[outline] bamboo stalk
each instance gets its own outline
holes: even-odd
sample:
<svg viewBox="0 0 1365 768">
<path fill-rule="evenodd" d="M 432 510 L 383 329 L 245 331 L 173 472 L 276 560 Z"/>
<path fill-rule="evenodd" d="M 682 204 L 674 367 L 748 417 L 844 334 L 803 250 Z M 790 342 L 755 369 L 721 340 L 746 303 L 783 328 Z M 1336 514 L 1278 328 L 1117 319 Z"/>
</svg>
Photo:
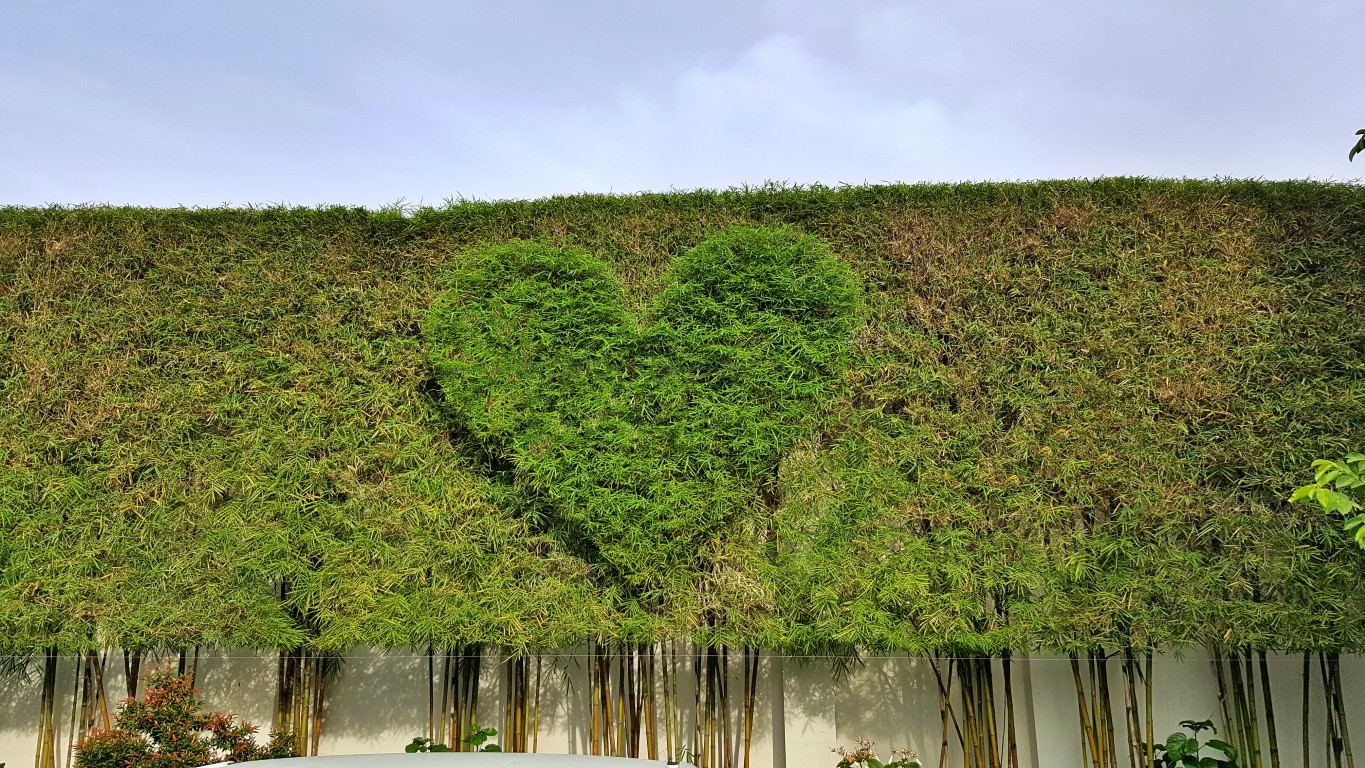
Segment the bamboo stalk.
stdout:
<svg viewBox="0 0 1365 768">
<path fill-rule="evenodd" d="M 128 698 L 136 698 L 143 653 L 139 651 L 131 651 L 126 648 L 123 652 L 125 681 Z"/>
<path fill-rule="evenodd" d="M 1154 730 L 1152 676 L 1153 670 L 1153 651 L 1149 648 L 1145 654 L 1145 666 L 1144 689 L 1146 738 L 1146 759 L 1145 766 L 1155 766 L 1155 737 Z"/>
<path fill-rule="evenodd" d="M 930 663 L 936 679 L 942 731 L 939 768 L 947 768 L 949 744 L 949 735 L 948 726 L 950 702 L 938 664 L 940 655 L 936 651 Z"/>
<path fill-rule="evenodd" d="M 936 677 L 941 726 L 941 743 L 939 768 L 946 768 L 947 762 L 949 732 L 948 727 L 948 711 L 943 690 L 943 681 L 938 665 L 938 655 L 936 651 L 934 658 L 929 661 Z"/>
<path fill-rule="evenodd" d="M 292 715 L 297 742 L 302 748 L 307 749 L 309 742 L 308 736 L 307 705 L 311 695 L 310 657 L 306 650 L 299 653 L 299 662 L 296 667 L 297 683 L 296 694 L 293 701 L 293 710 Z"/>
<path fill-rule="evenodd" d="M 71 699 L 71 708 L 69 721 L 67 747 L 65 761 L 66 768 L 70 768 L 74 749 L 74 745 L 77 728 L 77 704 L 80 697 L 80 688 L 83 678 L 88 674 L 88 670 L 82 669 L 84 659 L 78 656 L 73 671 L 73 693 Z M 88 699 L 88 688 L 86 696 Z"/>
<path fill-rule="evenodd" d="M 482 666 L 483 650 L 479 644 L 470 644 L 463 647 L 461 658 L 464 684 L 463 705 L 463 712 L 459 714 L 459 730 L 458 737 L 461 742 L 472 732 L 476 722 L 478 707 L 480 670 Z M 467 746 L 465 751 L 476 751 L 475 747 Z"/>
<path fill-rule="evenodd" d="M 935 656 L 935 662 L 931 667 L 935 676 L 939 693 L 941 717 L 951 718 L 959 743 L 965 743 L 962 728 L 958 721 L 951 699 L 952 680 L 955 667 L 955 663 L 951 656 L 948 660 L 948 672 L 946 682 L 937 664 L 940 657 L 936 651 Z M 947 751 L 946 725 L 945 730 L 943 754 Z M 943 757 L 942 762 L 946 763 L 946 757 Z"/>
<path fill-rule="evenodd" d="M 711 768 L 706 760 L 705 749 L 703 738 L 702 685 L 703 685 L 701 649 L 694 645 L 693 652 L 694 704 L 694 732 L 692 744 L 692 750 L 698 762 L 697 768 Z"/>
<path fill-rule="evenodd" d="M 1327 713 L 1326 722 L 1327 752 L 1329 764 L 1337 768 L 1342 768 L 1340 742 L 1336 720 L 1336 711 L 1331 690 L 1331 677 L 1328 671 L 1324 652 L 1318 652 L 1318 658 L 1321 678 L 1323 682 L 1323 690 Z"/>
<path fill-rule="evenodd" d="M 600 738 L 601 718 L 598 688 L 599 681 L 598 668 L 598 652 L 595 642 L 591 647 L 590 654 L 589 685 L 590 713 L 590 752 L 594 755 L 602 755 Z"/>
<path fill-rule="evenodd" d="M 1116 768 L 1113 725 L 1110 714 L 1106 659 L 1103 650 L 1092 650 L 1088 653 L 1091 673 L 1091 699 L 1093 707 L 1092 713 L 1093 723 L 1096 728 L 1102 753 L 1101 762 L 1107 768 Z"/>
<path fill-rule="evenodd" d="M 1002 652 L 1002 664 L 1004 687 L 1005 707 L 1007 722 L 1007 756 L 1009 768 L 1019 768 L 1016 722 L 1012 684 L 1012 653 L 1007 650 Z"/>
<path fill-rule="evenodd" d="M 460 715 L 460 697 L 463 692 L 463 680 L 461 676 L 463 660 L 454 655 L 459 649 L 446 648 L 442 653 L 443 661 L 441 679 L 441 716 L 436 740 L 453 748 L 458 748 L 460 741 L 458 733 L 458 719 Z"/>
<path fill-rule="evenodd" d="M 720 653 L 720 662 L 718 671 L 719 679 L 720 703 L 720 712 L 723 752 L 723 763 L 726 768 L 733 768 L 734 762 L 734 745 L 731 728 L 731 711 L 729 705 L 729 663 L 728 646 L 722 646 Z"/>
<path fill-rule="evenodd" d="M 55 768 L 56 744 L 56 735 L 54 715 L 56 693 L 57 653 L 56 648 L 47 648 L 44 652 L 43 678 L 39 720 L 39 730 L 35 756 L 35 768 Z"/>
<path fill-rule="evenodd" d="M 1252 665 L 1252 651 L 1248 647 L 1245 651 L 1244 668 L 1244 677 L 1246 685 L 1246 718 L 1249 725 L 1249 735 L 1248 739 L 1251 747 L 1252 768 L 1262 768 L 1263 763 L 1261 750 L 1258 705 L 1258 697 Z"/>
<path fill-rule="evenodd" d="M 1271 768 L 1281 768 L 1276 719 L 1274 711 L 1271 680 L 1266 651 L 1260 649 L 1258 653 L 1259 667 L 1264 695 L 1268 745 L 1270 756 Z"/>
<path fill-rule="evenodd" d="M 616 756 L 626 756 L 629 748 L 628 737 L 629 708 L 626 694 L 628 687 L 628 672 L 627 667 L 628 647 L 622 647 L 617 654 L 616 714 L 617 712 L 615 734 L 616 747 L 612 754 Z"/>
<path fill-rule="evenodd" d="M 1302 663 L 1302 704 L 1301 723 L 1302 745 L 1302 762 L 1303 768 L 1311 768 L 1311 762 L 1310 715 L 1311 711 L 1310 696 L 1311 666 L 1311 656 L 1310 652 L 1304 652 Z"/>
<path fill-rule="evenodd" d="M 1089 716 L 1084 686 L 1081 674 L 1080 663 L 1078 655 L 1072 652 L 1069 656 L 1071 662 L 1073 681 L 1077 696 L 1078 708 L 1082 733 L 1082 757 L 1083 761 L 1089 755 L 1089 761 L 1093 768 L 1103 768 L 1099 762 L 1101 753 L 1097 741 L 1097 737 L 1092 728 Z"/>
<path fill-rule="evenodd" d="M 977 694 L 978 677 L 974 657 L 960 660 L 959 665 L 965 662 L 966 669 L 959 677 L 964 713 L 964 724 L 967 735 L 967 742 L 963 745 L 965 761 L 969 768 L 986 768 L 986 763 L 982 740 L 981 727 L 975 705 Z"/>
<path fill-rule="evenodd" d="M 667 762 L 673 762 L 677 759 L 675 748 L 673 722 L 675 697 L 670 687 L 673 677 L 671 669 L 672 663 L 672 648 L 673 642 L 669 640 L 669 644 L 661 644 L 660 649 L 661 657 L 662 692 L 664 712 L 665 742 L 665 753 Z"/>
<path fill-rule="evenodd" d="M 96 676 L 96 688 L 97 704 L 101 719 L 102 729 L 108 731 L 111 727 L 104 677 L 104 670 L 107 660 L 107 651 L 104 655 L 100 656 L 98 664 L 95 668 Z"/>
<path fill-rule="evenodd" d="M 990 657 L 981 658 L 981 674 L 984 684 L 981 689 L 985 696 L 980 708 L 986 712 L 989 740 L 989 761 L 991 768 L 1001 768 L 1002 759 L 997 727 L 993 670 Z"/>
<path fill-rule="evenodd" d="M 289 653 L 285 651 L 280 651 L 277 663 L 277 672 L 276 701 L 273 730 L 284 731 L 287 725 L 286 706 L 289 688 L 292 680 L 288 674 L 288 667 Z"/>
<path fill-rule="evenodd" d="M 1141 765 L 1140 726 L 1139 718 L 1136 707 L 1136 689 L 1134 677 L 1136 673 L 1131 647 L 1125 644 L 1121 650 L 1121 669 L 1124 679 L 1124 692 L 1125 722 L 1127 734 L 1128 758 L 1130 766 L 1137 766 Z"/>
<path fill-rule="evenodd" d="M 657 717 L 655 699 L 657 687 L 657 678 L 655 645 L 651 645 L 647 648 L 646 665 L 646 694 L 644 698 L 646 710 L 646 739 L 648 760 L 658 760 L 658 740 Z"/>
<path fill-rule="evenodd" d="M 1247 718 L 1247 695 L 1242 676 L 1242 668 L 1240 662 L 1240 651 L 1232 650 L 1224 657 L 1228 667 L 1233 696 L 1233 711 L 1237 724 L 1237 731 L 1239 738 L 1237 745 L 1241 753 L 1240 757 L 1243 761 L 1252 759 L 1252 727 Z"/>
<path fill-rule="evenodd" d="M 1093 650 L 1086 653 L 1085 668 L 1089 679 L 1088 700 L 1089 712 L 1091 725 L 1094 730 L 1097 750 L 1095 757 L 1099 764 L 1105 768 L 1112 768 L 1106 763 L 1107 750 L 1104 738 L 1103 724 L 1099 709 L 1098 694 L 1098 682 Z"/>
<path fill-rule="evenodd" d="M 543 654 L 537 652 L 536 661 L 535 684 L 533 712 L 531 752 L 538 753 L 538 741 L 541 705 L 541 695 L 543 679 L 542 665 L 543 661 Z"/>
<path fill-rule="evenodd" d="M 743 768 L 750 768 L 750 757 L 759 660 L 759 653 L 757 649 L 745 648 L 745 655 L 746 667 L 745 671 L 744 712 L 744 749 Z"/>
<path fill-rule="evenodd" d="M 1332 675 L 1332 693 L 1338 728 L 1342 753 L 1345 759 L 1346 768 L 1354 768 L 1353 754 L 1351 748 L 1349 732 L 1341 683 L 1339 652 L 1331 652 L 1328 656 L 1328 665 Z"/>
<path fill-rule="evenodd" d="M 516 751 L 515 738 L 513 731 L 514 694 L 516 683 L 512 657 L 508 656 L 503 663 L 503 675 L 505 682 L 502 732 L 504 745 L 507 751 L 512 752 Z"/>
<path fill-rule="evenodd" d="M 1211 660 L 1215 674 L 1216 688 L 1216 693 L 1224 723 L 1224 734 L 1227 741 L 1237 746 L 1239 752 L 1244 752 L 1245 745 L 1241 740 L 1230 706 L 1227 693 L 1228 689 L 1221 653 L 1217 646 L 1212 646 L 1210 650 L 1212 655 Z"/>
<path fill-rule="evenodd" d="M 1091 722 L 1096 734 L 1099 751 L 1098 758 L 1100 764 L 1106 768 L 1113 768 L 1113 761 L 1109 759 L 1112 730 L 1106 727 L 1099 677 L 1100 670 L 1095 650 L 1091 649 L 1087 654 L 1088 668 L 1090 683 Z"/>
<path fill-rule="evenodd" d="M 609 725 L 606 735 L 609 755 L 620 757 L 621 741 L 618 735 L 621 719 L 625 716 L 621 706 L 614 703 L 611 694 L 611 681 L 612 677 L 611 664 L 612 649 L 608 648 L 606 662 L 603 667 L 603 683 L 604 711 L 606 720 Z"/>
<path fill-rule="evenodd" d="M 311 754 L 315 755 L 318 753 L 324 718 L 325 696 L 328 675 L 322 658 L 315 656 L 316 680 L 314 689 L 315 693 L 312 711 L 311 736 Z"/>
</svg>

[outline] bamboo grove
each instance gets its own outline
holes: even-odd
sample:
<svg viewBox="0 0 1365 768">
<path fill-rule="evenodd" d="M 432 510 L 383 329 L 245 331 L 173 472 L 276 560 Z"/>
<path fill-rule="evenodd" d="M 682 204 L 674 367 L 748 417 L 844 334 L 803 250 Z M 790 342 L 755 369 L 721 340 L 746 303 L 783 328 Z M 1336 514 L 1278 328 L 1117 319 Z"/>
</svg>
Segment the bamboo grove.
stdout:
<svg viewBox="0 0 1365 768">
<path fill-rule="evenodd" d="M 1096 768 L 1149 758 L 1151 653 L 1196 645 L 1212 648 L 1230 738 L 1274 766 L 1296 745 L 1273 743 L 1256 724 L 1287 714 L 1265 685 L 1264 653 L 1295 652 L 1325 689 L 1333 756 L 1351 760 L 1336 658 L 1365 646 L 1365 561 L 1331 519 L 1284 500 L 1314 458 L 1365 445 L 1365 190 L 1353 184 L 1107 180 L 1044 183 L 753 189 L 459 204 L 433 210 L 0 208 L 0 655 L 51 680 L 58 660 L 79 666 L 76 721 L 89 728 L 106 715 L 105 663 L 135 682 L 144 653 L 179 654 L 189 670 L 197 648 L 259 648 L 278 653 L 278 727 L 315 752 L 339 658 L 356 646 L 424 649 L 429 659 L 429 738 L 456 744 L 473 725 L 479 668 L 496 663 L 506 677 L 507 748 L 534 749 L 540 690 L 561 675 L 538 652 L 591 647 L 592 745 L 604 753 L 693 756 L 712 768 L 735 768 L 746 753 L 759 654 L 907 653 L 935 666 L 944 746 L 972 766 L 1014 765 L 1011 655 L 1043 650 L 1071 656 L 1085 758 Z"/>
</svg>

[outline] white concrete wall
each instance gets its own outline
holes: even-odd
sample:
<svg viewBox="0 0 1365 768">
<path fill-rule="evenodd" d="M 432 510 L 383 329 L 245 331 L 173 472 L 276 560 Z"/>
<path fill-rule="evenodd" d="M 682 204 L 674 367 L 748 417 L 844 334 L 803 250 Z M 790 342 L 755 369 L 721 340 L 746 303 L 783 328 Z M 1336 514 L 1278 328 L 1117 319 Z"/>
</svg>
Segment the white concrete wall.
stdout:
<svg viewBox="0 0 1365 768">
<path fill-rule="evenodd" d="M 836 759 L 828 750 L 835 745 L 851 746 L 855 737 L 873 738 L 885 756 L 891 747 L 912 747 L 932 766 L 937 765 L 941 733 L 935 681 L 926 660 L 901 657 L 869 657 L 851 665 L 830 660 L 765 657 L 761 665 L 751 756 L 754 768 L 832 768 Z M 399 752 L 414 736 L 425 735 L 427 719 L 426 658 L 415 651 L 353 652 L 329 690 L 321 753 Z M 1082 767 L 1077 707 L 1069 662 L 1065 657 L 1041 655 L 1015 661 L 1014 683 L 1020 758 L 1024 768 Z M 233 712 L 268 729 L 274 705 L 275 656 L 240 651 L 206 654 L 200 659 L 198 679 L 207 708 Z M 580 753 L 588 751 L 587 656 L 580 651 L 546 657 L 538 745 L 541 752 Z M 1154 666 L 1157 737 L 1162 740 L 1185 719 L 1221 721 L 1211 666 L 1203 648 L 1159 658 Z M 40 693 L 36 677 L 0 681 L 0 762 L 11 768 L 25 768 L 33 762 Z M 1284 768 L 1301 767 L 1301 656 L 1271 656 L 1281 757 Z M 1347 714 L 1358 743 L 1365 743 L 1365 656 L 1342 658 Z M 502 673 L 497 663 L 486 662 L 481 680 L 479 722 L 501 729 L 503 716 Z M 59 755 L 66 756 L 75 666 L 69 658 L 61 663 L 58 684 Z M 1313 765 L 1325 765 L 1325 706 L 1315 663 L 1310 695 Z M 692 731 L 690 664 L 678 683 L 686 734 Z M 1115 663 L 1111 671 L 1118 738 L 1123 739 L 1123 680 Z M 124 692 L 120 656 L 111 655 L 106 686 L 112 699 Z M 741 685 L 738 658 L 732 659 L 732 707 L 738 716 Z M 997 694 L 1003 689 L 997 672 Z M 962 764 L 955 753 L 951 765 Z"/>
</svg>

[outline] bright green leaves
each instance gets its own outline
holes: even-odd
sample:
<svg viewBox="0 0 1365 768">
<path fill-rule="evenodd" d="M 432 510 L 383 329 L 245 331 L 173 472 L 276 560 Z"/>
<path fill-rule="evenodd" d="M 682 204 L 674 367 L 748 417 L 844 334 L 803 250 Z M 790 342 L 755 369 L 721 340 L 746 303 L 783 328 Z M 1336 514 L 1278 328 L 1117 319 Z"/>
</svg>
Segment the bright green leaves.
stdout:
<svg viewBox="0 0 1365 768">
<path fill-rule="evenodd" d="M 1343 526 L 1346 531 L 1351 533 L 1359 546 L 1365 550 L 1365 513 L 1358 513 L 1363 507 L 1356 498 L 1365 498 L 1365 454 L 1354 452 L 1337 461 L 1321 459 L 1314 461 L 1315 478 L 1313 483 L 1299 487 L 1289 497 L 1290 502 L 1315 501 L 1326 513 L 1346 515 Z"/>
<path fill-rule="evenodd" d="M 1193 733 L 1192 737 L 1180 732 L 1172 733 L 1164 744 L 1158 743 L 1153 746 L 1157 755 L 1156 768 L 1237 768 L 1238 750 L 1226 742 L 1216 739 L 1210 739 L 1202 747 L 1197 737 L 1202 730 L 1218 731 L 1209 720 L 1199 721 L 1184 720 L 1179 724 Z M 1201 748 L 1208 748 L 1222 753 L 1222 757 L 1212 756 L 1200 756 Z"/>
<path fill-rule="evenodd" d="M 428 314 L 424 325 L 436 376 L 451 417 L 475 439 L 491 464 L 569 545 L 642 598 L 674 593 L 693 581 L 705 544 L 748 511 L 761 506 L 760 491 L 772 481 L 779 461 L 811 427 L 828 392 L 840 381 L 857 293 L 847 270 L 818 240 L 787 230 L 733 228 L 710 238 L 677 259 L 663 291 L 643 318 L 629 313 L 621 284 L 591 254 L 535 242 L 515 242 L 470 252 Z"/>
</svg>

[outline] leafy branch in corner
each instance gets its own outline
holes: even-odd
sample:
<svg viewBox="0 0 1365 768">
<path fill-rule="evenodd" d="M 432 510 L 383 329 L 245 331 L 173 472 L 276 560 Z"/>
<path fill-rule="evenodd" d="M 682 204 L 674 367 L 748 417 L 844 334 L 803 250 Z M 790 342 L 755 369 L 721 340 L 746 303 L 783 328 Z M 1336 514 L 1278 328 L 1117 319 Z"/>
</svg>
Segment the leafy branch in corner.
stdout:
<svg viewBox="0 0 1365 768">
<path fill-rule="evenodd" d="M 1365 512 L 1360 500 L 1365 497 L 1365 453 L 1351 452 L 1342 459 L 1334 460 L 1321 459 L 1314 461 L 1315 479 L 1313 483 L 1299 487 L 1289 497 L 1290 502 L 1314 501 L 1328 513 L 1338 513 L 1346 516 L 1343 528 L 1352 534 L 1357 544 L 1365 550 Z"/>
</svg>

